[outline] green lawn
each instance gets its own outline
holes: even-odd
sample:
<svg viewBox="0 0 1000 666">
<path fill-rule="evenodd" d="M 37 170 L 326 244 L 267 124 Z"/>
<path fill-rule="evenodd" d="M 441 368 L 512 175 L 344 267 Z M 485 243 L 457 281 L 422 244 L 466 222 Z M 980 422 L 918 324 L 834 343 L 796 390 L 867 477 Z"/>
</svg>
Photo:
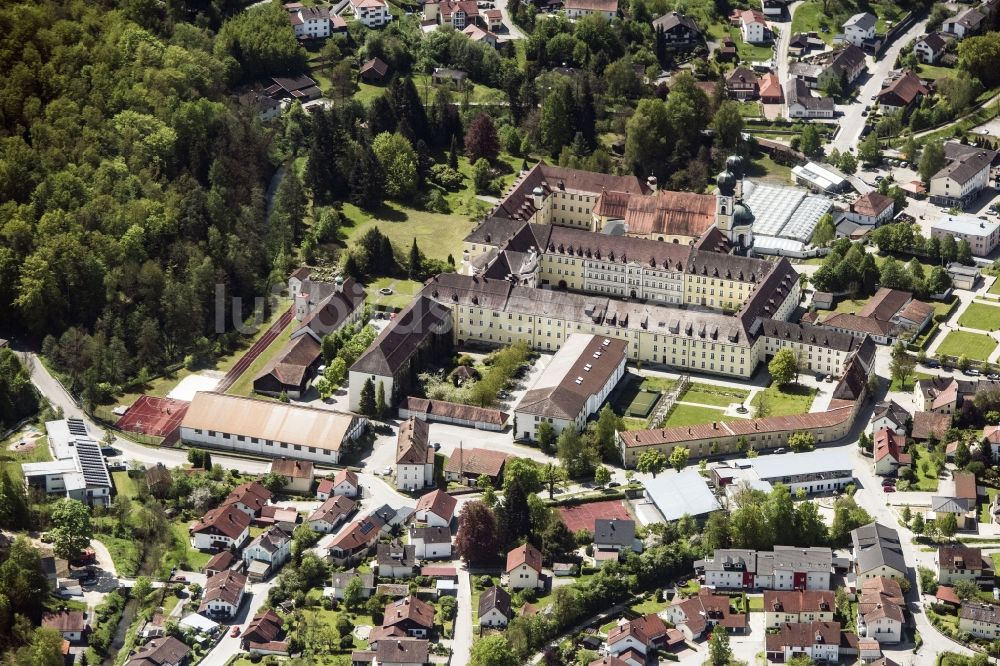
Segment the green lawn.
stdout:
<svg viewBox="0 0 1000 666">
<path fill-rule="evenodd" d="M 834 309 L 834 312 L 839 313 L 855 314 L 863 308 L 869 299 L 844 299 L 838 303 Z"/>
<path fill-rule="evenodd" d="M 676 380 L 666 378 L 647 376 L 648 377 L 643 377 L 640 386 L 640 390 L 657 390 L 665 392 L 672 390 L 676 385 Z"/>
<path fill-rule="evenodd" d="M 655 593 L 647 599 L 631 607 L 632 610 L 641 615 L 645 615 L 649 613 L 657 613 L 663 610 L 670 605 L 670 602 L 664 601 L 657 601 Z"/>
<path fill-rule="evenodd" d="M 112 475 L 117 493 L 128 498 L 134 498 L 139 493 L 134 479 L 130 477 L 128 473 L 123 471 L 112 472 Z"/>
<path fill-rule="evenodd" d="M 840 30 L 840 26 L 832 24 L 830 17 L 823 12 L 822 5 L 818 2 L 807 2 L 796 9 L 790 29 L 792 34 L 803 32 L 816 32 L 822 40 L 828 44 L 832 43 L 833 35 Z M 823 27 L 827 28 L 826 32 L 821 31 Z"/>
<path fill-rule="evenodd" d="M 779 184 L 786 185 L 791 182 L 791 167 L 786 165 L 779 164 L 766 155 L 762 155 L 754 157 L 748 170 L 747 175 L 755 179 Z"/>
<path fill-rule="evenodd" d="M 1000 295 L 1000 277 L 998 277 L 989 288 L 988 293 Z"/>
<path fill-rule="evenodd" d="M 766 389 L 756 394 L 751 404 L 756 407 L 759 403 L 762 395 L 768 395 L 769 416 L 783 416 L 800 414 L 808 412 L 815 396 L 816 390 L 802 385 L 792 384 L 780 387 L 773 384 Z"/>
<path fill-rule="evenodd" d="M 432 83 L 430 74 L 415 74 L 412 79 L 425 105 L 429 107 L 434 103 L 439 89 L 444 89 L 449 93 L 451 101 L 455 103 L 462 103 L 468 94 L 469 103 L 480 104 L 506 103 L 506 95 L 503 91 L 468 80 L 469 90 L 457 90 L 451 85 L 436 85 Z"/>
<path fill-rule="evenodd" d="M 756 595 L 754 596 L 748 596 L 747 601 L 748 599 L 749 612 L 763 612 L 764 606 L 763 595 Z"/>
<path fill-rule="evenodd" d="M 750 62 L 770 60 L 773 55 L 771 44 L 760 45 L 750 44 L 743 41 L 741 32 L 739 28 L 734 26 L 730 26 L 729 31 L 729 35 L 736 45 L 737 51 L 741 62 L 748 65 Z"/>
<path fill-rule="evenodd" d="M 971 359 L 985 361 L 996 347 L 996 342 L 987 335 L 960 331 L 950 331 L 936 350 L 936 354 L 958 357 L 965 355 Z"/>
<path fill-rule="evenodd" d="M 972 302 L 966 309 L 959 318 L 958 323 L 961 326 L 980 330 L 991 331 L 1000 329 L 1000 306 L 987 304 L 982 302 Z"/>
<path fill-rule="evenodd" d="M 394 202 L 387 202 L 382 209 L 373 215 L 363 211 L 351 204 L 344 204 L 343 212 L 352 225 L 348 232 L 348 241 L 354 241 L 374 226 L 387 236 L 399 251 L 408 252 L 414 237 L 422 253 L 429 258 L 445 260 L 450 253 L 457 262 L 461 260 L 462 241 L 475 225 L 466 215 L 461 215 L 453 205 L 453 214 L 441 214 L 409 208 Z"/>
<path fill-rule="evenodd" d="M 367 295 L 366 301 L 373 306 L 379 306 L 386 308 L 401 309 L 410 303 L 415 295 L 424 286 L 419 282 L 410 280 L 382 277 L 366 285 Z M 384 295 L 377 293 L 380 288 L 391 288 L 393 293 L 389 295 Z"/>
<path fill-rule="evenodd" d="M 740 114 L 744 117 L 757 118 L 763 117 L 763 109 L 760 102 L 752 101 L 742 101 L 737 103 Z"/>
<path fill-rule="evenodd" d="M 46 462 L 51 460 L 51 454 L 48 447 L 47 438 L 43 435 L 37 439 L 35 448 L 29 451 L 13 451 L 9 448 L 12 443 L 20 439 L 27 431 L 23 430 L 0 442 L 0 468 L 5 468 L 10 470 L 13 479 L 17 482 L 23 481 L 23 475 L 21 469 L 21 463 Z"/>
<path fill-rule="evenodd" d="M 237 380 L 227 393 L 234 395 L 249 396 L 253 391 L 253 380 L 268 364 L 280 350 L 288 344 L 292 333 L 298 326 L 298 323 L 293 317 L 282 332 L 274 340 L 255 360 Z"/>
<path fill-rule="evenodd" d="M 731 404 L 745 401 L 749 395 L 749 391 L 738 389 L 733 389 L 702 383 L 692 382 L 680 397 L 681 401 L 721 407 L 727 407 Z"/>
<path fill-rule="evenodd" d="M 919 64 L 916 72 L 922 79 L 930 79 L 937 80 L 945 78 L 954 78 L 961 73 L 953 68 L 923 64 Z"/>
<path fill-rule="evenodd" d="M 663 425 L 665 427 L 684 426 L 711 423 L 717 421 L 724 420 L 725 416 L 723 410 L 707 407 L 700 407 L 688 405 L 676 405 Z"/>
<path fill-rule="evenodd" d="M 174 545 L 166 554 L 160 567 L 161 576 L 174 567 L 183 568 L 188 570 L 199 571 L 213 555 L 194 549 L 191 545 L 187 521 L 176 521 L 170 524 L 174 539 Z"/>
<path fill-rule="evenodd" d="M 927 373 L 919 372 L 914 372 L 907 380 L 905 384 L 900 383 L 898 379 L 893 379 L 890 385 L 890 391 L 905 392 L 913 389 L 916 381 L 922 379 L 928 379 L 934 376 Z"/>
<path fill-rule="evenodd" d="M 933 468 L 929 460 L 924 461 L 928 455 L 927 451 L 920 446 L 913 447 L 913 468 L 917 479 L 915 483 L 911 485 L 911 490 L 929 492 L 933 492 L 937 490 L 938 486 L 938 477 L 933 473 Z M 927 469 L 924 469 L 926 463 Z"/>
<path fill-rule="evenodd" d="M 622 417 L 623 423 L 626 430 L 643 430 L 647 429 L 647 423 L 646 419 L 631 417 Z"/>
<path fill-rule="evenodd" d="M 987 523 L 991 522 L 991 518 L 989 509 L 999 492 L 997 488 L 986 488 L 988 499 L 986 502 L 981 505 L 979 520 L 982 523 Z M 1000 553 L 994 556 L 996 557 L 1000 557 Z"/>
</svg>

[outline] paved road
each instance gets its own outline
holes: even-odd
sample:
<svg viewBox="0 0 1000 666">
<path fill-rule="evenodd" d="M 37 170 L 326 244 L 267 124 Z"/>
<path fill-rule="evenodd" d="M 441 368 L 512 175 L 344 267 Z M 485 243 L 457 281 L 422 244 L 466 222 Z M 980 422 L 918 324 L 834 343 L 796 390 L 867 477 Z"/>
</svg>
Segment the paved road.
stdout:
<svg viewBox="0 0 1000 666">
<path fill-rule="evenodd" d="M 239 625 L 244 629 L 247 622 L 252 619 L 266 599 L 269 590 L 274 582 L 266 582 L 248 585 L 249 599 L 245 599 L 237 618 L 229 624 L 234 625 Z M 241 637 L 232 637 L 227 629 L 219 643 L 210 651 L 200 663 L 201 666 L 225 666 L 233 655 L 241 651 Z"/>
<path fill-rule="evenodd" d="M 51 375 L 37 357 L 31 353 L 26 353 L 27 363 L 29 368 L 32 382 L 38 389 L 53 405 L 62 409 L 65 416 L 83 419 L 93 437 L 101 441 L 106 432 L 81 410 L 59 382 Z M 179 467 L 187 464 L 187 451 L 164 448 L 144 446 L 116 436 L 113 446 L 123 452 L 121 458 L 149 465 L 160 462 L 169 467 Z M 228 456 L 213 452 L 213 461 L 218 463 L 229 469 L 236 469 L 242 472 L 254 474 L 265 473 L 269 462 Z"/>
<path fill-rule="evenodd" d="M 779 35 L 778 41 L 776 45 L 775 57 L 777 74 L 779 82 L 784 86 L 788 80 L 789 62 L 788 46 L 790 41 L 792 23 L 795 11 L 803 4 L 803 0 L 799 0 L 787 6 L 788 16 L 788 23 L 771 21 L 769 23 L 773 30 L 777 28 Z"/>
<path fill-rule="evenodd" d="M 458 569 L 458 589 L 456 619 L 454 624 L 453 647 L 451 666 L 466 666 L 469 662 L 471 646 L 473 641 L 472 614 L 473 614 L 470 576 L 462 561 L 455 560 L 452 564 Z"/>
<path fill-rule="evenodd" d="M 925 33 L 926 19 L 916 23 L 904 34 L 896 38 L 878 61 L 874 61 L 871 57 L 867 57 L 868 67 L 867 78 L 861 86 L 855 103 L 836 108 L 844 113 L 838 122 L 841 128 L 829 149 L 837 148 L 841 152 L 847 151 L 852 147 L 856 148 L 866 119 L 862 114 L 866 106 L 872 104 L 871 98 L 880 91 L 882 82 L 891 70 L 902 47 Z"/>
<path fill-rule="evenodd" d="M 507 32 L 498 35 L 500 41 L 508 41 L 518 39 L 524 39 L 525 35 L 513 21 L 508 11 L 508 0 L 495 0 L 495 7 L 501 11 L 503 25 L 507 28 Z"/>
</svg>

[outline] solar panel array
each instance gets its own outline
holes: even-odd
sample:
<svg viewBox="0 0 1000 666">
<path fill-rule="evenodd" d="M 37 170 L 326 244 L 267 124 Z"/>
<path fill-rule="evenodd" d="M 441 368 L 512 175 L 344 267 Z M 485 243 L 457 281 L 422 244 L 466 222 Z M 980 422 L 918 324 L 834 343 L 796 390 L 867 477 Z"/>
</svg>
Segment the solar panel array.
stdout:
<svg viewBox="0 0 1000 666">
<path fill-rule="evenodd" d="M 75 440 L 76 448 L 81 470 L 88 487 L 100 486 L 111 487 L 111 481 L 103 455 L 97 442 L 92 439 L 82 437 Z"/>
</svg>

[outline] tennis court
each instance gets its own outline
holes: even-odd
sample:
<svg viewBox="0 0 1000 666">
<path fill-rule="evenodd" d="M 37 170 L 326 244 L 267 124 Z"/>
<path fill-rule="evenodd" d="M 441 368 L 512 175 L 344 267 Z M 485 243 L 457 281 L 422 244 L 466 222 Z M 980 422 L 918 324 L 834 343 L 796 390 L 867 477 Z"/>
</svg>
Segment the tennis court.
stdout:
<svg viewBox="0 0 1000 666">
<path fill-rule="evenodd" d="M 575 533 L 581 529 L 585 529 L 593 533 L 595 528 L 595 521 L 599 519 L 611 519 L 632 520 L 630 515 L 622 500 L 606 500 L 572 506 L 562 507 L 558 509 L 561 518 L 571 532 Z"/>
<path fill-rule="evenodd" d="M 662 394 L 659 391 L 639 390 L 628 405 L 626 415 L 631 417 L 644 418 L 648 417 Z"/>
<path fill-rule="evenodd" d="M 185 401 L 143 395 L 137 399 L 123 416 L 117 421 L 116 426 L 122 430 L 159 437 L 165 437 L 177 430 L 187 410 L 189 403 Z"/>
</svg>

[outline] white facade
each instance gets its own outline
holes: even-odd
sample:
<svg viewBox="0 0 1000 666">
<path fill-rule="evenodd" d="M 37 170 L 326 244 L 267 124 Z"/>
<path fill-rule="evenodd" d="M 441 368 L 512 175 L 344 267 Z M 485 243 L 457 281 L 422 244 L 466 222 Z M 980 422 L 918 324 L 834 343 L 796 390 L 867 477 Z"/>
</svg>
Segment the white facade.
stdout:
<svg viewBox="0 0 1000 666">
<path fill-rule="evenodd" d="M 342 481 L 333 488 L 331 494 L 333 496 L 344 496 L 352 498 L 358 495 L 358 488 L 352 483 L 347 480 Z"/>
<path fill-rule="evenodd" d="M 508 623 L 508 618 L 501 613 L 498 609 L 494 608 L 479 617 L 479 625 L 489 627 L 505 627 Z"/>
<path fill-rule="evenodd" d="M 331 22 L 328 13 L 323 12 L 313 8 L 303 8 L 292 14 L 292 24 L 297 38 L 304 39 L 326 38 L 330 36 L 331 32 Z"/>
<path fill-rule="evenodd" d="M 766 23 L 753 19 L 745 18 L 741 20 L 741 34 L 744 41 L 751 44 L 760 44 L 768 41 L 768 31 Z"/>
<path fill-rule="evenodd" d="M 926 64 L 933 64 L 942 56 L 945 51 L 944 44 L 938 49 L 921 37 L 914 45 L 914 53 L 920 62 Z"/>
<path fill-rule="evenodd" d="M 426 543 L 422 538 L 411 536 L 411 543 L 415 548 L 415 556 L 420 559 L 452 559 L 452 545 L 451 541 L 438 543 Z"/>
<path fill-rule="evenodd" d="M 192 543 L 193 547 L 199 550 L 210 550 L 219 549 L 220 545 L 227 548 L 232 546 L 237 548 L 243 544 L 249 536 L 249 529 L 245 528 L 235 539 L 221 533 L 206 530 L 192 533 Z"/>
<path fill-rule="evenodd" d="M 291 551 L 291 539 L 284 539 L 273 552 L 262 546 L 257 540 L 245 549 L 243 553 L 243 560 L 247 564 L 255 560 L 265 562 L 271 565 L 272 571 L 287 562 L 290 557 Z"/>
<path fill-rule="evenodd" d="M 849 43 L 859 47 L 863 47 L 866 41 L 874 39 L 876 35 L 875 28 L 875 16 L 870 14 L 860 14 L 855 16 L 844 25 L 844 40 Z"/>
<path fill-rule="evenodd" d="M 361 394 L 365 381 L 370 378 L 372 380 L 376 390 L 380 382 L 383 384 L 384 392 L 388 403 L 389 397 L 393 395 L 393 388 L 394 384 L 392 376 L 380 376 L 349 370 L 348 387 L 348 401 L 349 409 L 354 412 L 360 412 Z"/>
<path fill-rule="evenodd" d="M 839 646 L 827 644 L 814 644 L 813 646 L 801 647 L 784 646 L 784 660 L 786 663 L 797 655 L 806 654 L 815 661 L 823 661 L 829 663 L 837 663 L 839 660 Z"/>
<path fill-rule="evenodd" d="M 381 27 L 389 23 L 392 19 L 392 15 L 389 9 L 388 3 L 383 0 L 351 0 L 350 4 L 351 10 L 357 20 L 370 29 Z"/>
<path fill-rule="evenodd" d="M 451 519 L 448 517 L 438 515 L 430 509 L 421 509 L 416 512 L 415 516 L 417 521 L 426 523 L 429 527 L 450 527 Z"/>
<path fill-rule="evenodd" d="M 896 619 L 885 616 L 881 616 L 866 623 L 864 618 L 859 614 L 857 621 L 858 635 L 864 637 L 875 639 L 881 644 L 892 644 L 899 643 L 902 639 L 903 623 Z M 870 619 L 872 614 L 868 614 Z"/>
<path fill-rule="evenodd" d="M 523 563 L 508 572 L 509 576 L 509 586 L 513 589 L 537 588 L 539 581 L 539 572 L 532 568 L 527 563 Z"/>
<path fill-rule="evenodd" d="M 971 215 L 946 216 L 932 223 L 931 237 L 940 239 L 950 235 L 957 241 L 966 240 L 969 244 L 973 255 L 983 257 L 989 255 L 1000 243 L 1000 223 L 993 221 L 983 221 Z M 976 177 L 975 182 L 981 182 L 985 185 L 985 179 L 989 169 L 984 169 L 981 173 L 982 178 Z M 932 196 L 935 182 L 952 179 L 946 178 L 932 180 Z M 968 188 L 963 188 L 963 192 L 972 191 Z"/>
<path fill-rule="evenodd" d="M 434 484 L 433 474 L 434 470 L 434 464 L 409 464 L 397 463 L 396 468 L 396 489 L 409 491 L 428 487 Z"/>
<path fill-rule="evenodd" d="M 223 600 L 219 599 L 208 602 L 202 612 L 206 611 L 213 616 L 227 616 L 231 617 L 236 615 L 242 600 L 244 592 L 240 592 L 239 600 L 235 605 Z"/>
</svg>

